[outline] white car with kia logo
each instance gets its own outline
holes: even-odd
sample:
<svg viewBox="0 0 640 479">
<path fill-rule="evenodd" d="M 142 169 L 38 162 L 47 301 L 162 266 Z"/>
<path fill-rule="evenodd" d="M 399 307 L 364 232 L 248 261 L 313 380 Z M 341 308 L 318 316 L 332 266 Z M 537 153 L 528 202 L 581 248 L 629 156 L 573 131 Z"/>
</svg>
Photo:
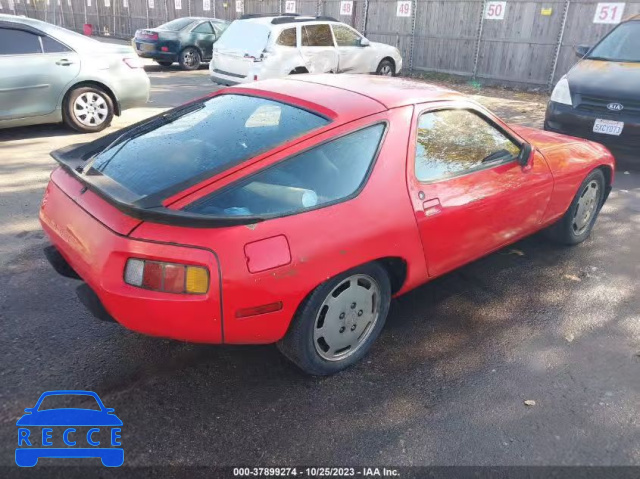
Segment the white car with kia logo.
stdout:
<svg viewBox="0 0 640 479">
<path fill-rule="evenodd" d="M 247 14 L 230 25 L 215 44 L 209 68 L 212 81 L 219 84 L 230 85 L 303 73 L 357 73 L 396 76 L 402 68 L 402 58 L 398 49 L 392 46 L 370 41 L 353 28 L 330 17 L 301 16 L 296 14 L 273 15 Z"/>
</svg>

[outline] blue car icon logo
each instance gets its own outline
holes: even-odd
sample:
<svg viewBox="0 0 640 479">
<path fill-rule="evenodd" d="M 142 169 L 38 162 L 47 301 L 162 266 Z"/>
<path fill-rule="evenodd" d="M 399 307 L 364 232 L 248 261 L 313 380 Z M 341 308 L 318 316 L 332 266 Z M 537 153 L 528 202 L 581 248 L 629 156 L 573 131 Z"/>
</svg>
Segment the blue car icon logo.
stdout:
<svg viewBox="0 0 640 479">
<path fill-rule="evenodd" d="M 123 423 L 114 413 L 114 409 L 105 407 L 98 395 L 91 391 L 75 390 L 45 391 L 40 397 L 34 407 L 25 409 L 26 414 L 17 421 L 18 431 L 18 446 L 15 452 L 15 463 L 21 467 L 34 467 L 40 458 L 100 458 L 105 467 L 120 467 L 124 461 L 124 452 L 121 446 L 121 427 Z M 87 396 L 94 399 L 89 401 L 97 408 L 45 408 L 43 401 L 51 403 L 53 399 L 59 400 L 61 396 Z"/>
</svg>

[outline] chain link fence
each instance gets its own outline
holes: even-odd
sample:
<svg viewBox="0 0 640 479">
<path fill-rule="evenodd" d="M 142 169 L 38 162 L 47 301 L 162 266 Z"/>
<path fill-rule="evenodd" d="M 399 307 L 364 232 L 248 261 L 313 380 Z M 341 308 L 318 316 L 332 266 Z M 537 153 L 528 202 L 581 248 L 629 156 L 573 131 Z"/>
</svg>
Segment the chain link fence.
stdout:
<svg viewBox="0 0 640 479">
<path fill-rule="evenodd" d="M 574 47 L 580 44 L 593 44 L 608 32 L 620 18 L 640 13 L 640 1 L 625 3 L 603 3 L 596 0 L 512 0 L 505 1 L 477 0 L 299 0 L 0 0 L 0 12 L 36 18 L 81 32 L 85 24 L 91 24 L 94 34 L 129 39 L 137 29 L 153 27 L 179 17 L 188 16 L 214 17 L 230 21 L 239 18 L 242 13 L 274 13 L 295 12 L 307 15 L 322 15 L 334 17 L 360 30 L 371 40 L 394 45 L 402 52 L 405 72 L 437 72 L 467 76 L 497 83 L 549 88 L 576 62 Z M 616 13 L 602 23 L 596 23 L 598 15 L 602 16 L 604 5 L 617 6 Z"/>
</svg>

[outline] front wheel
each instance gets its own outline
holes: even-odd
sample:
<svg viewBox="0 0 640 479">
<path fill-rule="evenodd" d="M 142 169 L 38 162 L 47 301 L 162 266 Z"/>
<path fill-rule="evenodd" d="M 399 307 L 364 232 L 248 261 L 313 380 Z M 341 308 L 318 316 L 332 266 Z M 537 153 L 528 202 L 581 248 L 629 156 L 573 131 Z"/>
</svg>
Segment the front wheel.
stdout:
<svg viewBox="0 0 640 479">
<path fill-rule="evenodd" d="M 305 372 L 314 375 L 328 375 L 336 373 L 360 361 L 366 354 L 384 326 L 390 305 L 391 291 L 388 275 L 382 266 L 377 263 L 371 263 L 351 270 L 329 280 L 317 287 L 301 305 L 287 334 L 278 344 L 280 351 Z"/>
<path fill-rule="evenodd" d="M 179 56 L 179 61 L 180 67 L 184 70 L 194 70 L 198 69 L 201 63 L 201 57 L 199 52 L 196 48 L 188 47 L 181 52 Z"/>
<path fill-rule="evenodd" d="M 114 108 L 113 103 L 109 95 L 103 90 L 97 87 L 91 86 L 75 88 L 68 94 L 63 106 L 63 117 L 65 124 L 74 129 L 81 132 L 98 132 L 110 125 L 114 115 Z"/>
<path fill-rule="evenodd" d="M 380 63 L 377 68 L 376 73 L 377 75 L 386 76 L 395 76 L 395 67 L 392 61 L 387 59 L 383 59 Z"/>
<path fill-rule="evenodd" d="M 590 173 L 581 185 L 568 210 L 560 220 L 548 228 L 545 232 L 546 236 L 557 242 L 568 245 L 575 245 L 581 243 L 589 236 L 594 225 L 603 202 L 605 191 L 605 179 L 602 170 L 596 169 Z"/>
</svg>

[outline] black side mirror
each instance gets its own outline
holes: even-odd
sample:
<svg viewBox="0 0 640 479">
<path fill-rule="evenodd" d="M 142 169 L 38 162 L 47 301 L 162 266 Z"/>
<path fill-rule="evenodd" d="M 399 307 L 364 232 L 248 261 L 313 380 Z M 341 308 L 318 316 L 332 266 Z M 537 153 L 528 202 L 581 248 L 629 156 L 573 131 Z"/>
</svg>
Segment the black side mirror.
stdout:
<svg viewBox="0 0 640 479">
<path fill-rule="evenodd" d="M 526 143 L 523 146 L 517 159 L 519 164 L 523 167 L 525 167 L 528 165 L 533 152 L 533 148 L 530 144 Z"/>
<path fill-rule="evenodd" d="M 589 52 L 591 48 L 590 46 L 586 45 L 580 45 L 575 48 L 575 54 L 580 58 L 582 58 L 586 56 Z"/>
</svg>

